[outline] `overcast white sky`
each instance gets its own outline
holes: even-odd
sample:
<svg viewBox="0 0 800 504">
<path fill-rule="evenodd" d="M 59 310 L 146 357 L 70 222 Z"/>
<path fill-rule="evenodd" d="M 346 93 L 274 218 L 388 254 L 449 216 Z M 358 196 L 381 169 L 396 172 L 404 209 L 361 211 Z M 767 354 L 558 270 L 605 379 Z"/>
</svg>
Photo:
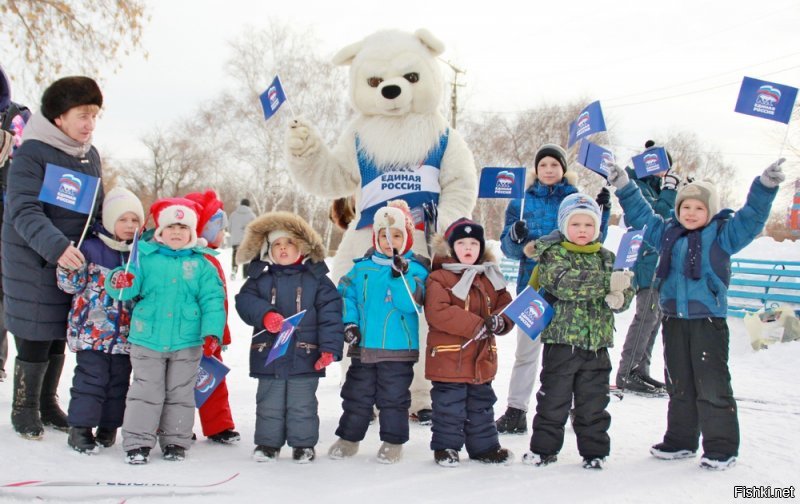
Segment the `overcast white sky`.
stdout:
<svg viewBox="0 0 800 504">
<path fill-rule="evenodd" d="M 609 128 L 620 142 L 612 148 L 621 158 L 641 149 L 644 140 L 674 131 L 691 130 L 738 167 L 744 180 L 756 174 L 778 156 L 787 126 L 732 112 L 743 75 L 800 87 L 800 1 L 792 0 L 765 2 L 682 0 L 658 1 L 521 1 L 496 0 L 466 7 L 464 2 L 437 2 L 430 0 L 408 0 L 400 2 L 306 0 L 301 2 L 246 0 L 173 0 L 150 3 L 151 22 L 146 27 L 143 41 L 150 58 L 134 55 L 123 59 L 123 69 L 104 80 L 105 111 L 94 141 L 106 157 L 135 158 L 147 155 L 138 139 L 154 128 L 190 114 L 196 106 L 232 84 L 225 75 L 223 65 L 228 56 L 227 41 L 245 26 L 265 26 L 271 17 L 289 21 L 300 28 L 312 27 L 320 41 L 319 51 L 324 57 L 378 29 L 397 28 L 411 31 L 425 26 L 448 46 L 444 57 L 467 71 L 459 98 L 464 110 L 512 112 L 545 103 L 584 98 L 601 101 Z M 800 126 L 793 123 L 793 135 Z"/>
</svg>

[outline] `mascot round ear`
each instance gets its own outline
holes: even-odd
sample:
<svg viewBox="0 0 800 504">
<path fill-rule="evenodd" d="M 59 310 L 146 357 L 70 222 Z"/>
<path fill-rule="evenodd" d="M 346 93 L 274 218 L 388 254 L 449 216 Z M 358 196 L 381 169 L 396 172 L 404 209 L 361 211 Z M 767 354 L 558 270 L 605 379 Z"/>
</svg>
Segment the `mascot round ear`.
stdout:
<svg viewBox="0 0 800 504">
<path fill-rule="evenodd" d="M 444 52 L 445 48 L 444 44 L 439 39 L 434 36 L 426 29 L 418 29 L 414 34 L 429 50 L 433 56 L 439 56 Z"/>
<path fill-rule="evenodd" d="M 335 65 L 350 65 L 355 57 L 359 52 L 363 45 L 363 40 L 358 42 L 354 43 L 347 46 L 342 49 L 335 54 L 332 59 L 332 63 Z"/>
</svg>

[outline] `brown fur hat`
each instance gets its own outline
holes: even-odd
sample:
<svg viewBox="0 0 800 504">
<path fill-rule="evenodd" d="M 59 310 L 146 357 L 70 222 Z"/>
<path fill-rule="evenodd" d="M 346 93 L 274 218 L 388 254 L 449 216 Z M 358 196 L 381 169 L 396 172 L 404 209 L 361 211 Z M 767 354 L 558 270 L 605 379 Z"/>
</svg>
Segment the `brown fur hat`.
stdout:
<svg viewBox="0 0 800 504">
<path fill-rule="evenodd" d="M 283 230 L 296 240 L 300 253 L 308 258 L 313 262 L 319 262 L 325 259 L 326 253 L 321 236 L 301 217 L 293 213 L 280 211 L 267 213 L 260 216 L 247 225 L 243 240 L 239 246 L 235 259 L 237 264 L 243 264 L 255 260 L 262 259 L 262 250 L 267 243 L 270 232 L 278 230 Z"/>
<path fill-rule="evenodd" d="M 71 76 L 62 78 L 52 83 L 43 93 L 40 110 L 43 116 L 52 123 L 60 116 L 72 108 L 84 105 L 95 105 L 102 108 L 103 98 L 100 88 L 93 79 L 83 76 Z"/>
<path fill-rule="evenodd" d="M 356 213 L 354 196 L 348 196 L 350 197 L 341 198 L 334 200 L 330 207 L 329 218 L 334 224 L 342 230 L 346 230 L 351 221 L 354 220 Z"/>
</svg>

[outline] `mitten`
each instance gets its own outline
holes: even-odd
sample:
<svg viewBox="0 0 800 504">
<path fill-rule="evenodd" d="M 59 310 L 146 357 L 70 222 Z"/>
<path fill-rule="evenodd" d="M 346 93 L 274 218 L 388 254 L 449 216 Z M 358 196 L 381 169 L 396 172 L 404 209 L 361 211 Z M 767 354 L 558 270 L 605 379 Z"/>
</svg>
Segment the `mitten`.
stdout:
<svg viewBox="0 0 800 504">
<path fill-rule="evenodd" d="M 407 273 L 409 266 L 408 261 L 402 256 L 398 254 L 395 254 L 392 259 L 392 276 L 395 278 L 399 277 L 401 273 L 403 274 Z"/>
<path fill-rule="evenodd" d="M 609 290 L 612 292 L 616 292 L 620 293 L 631 286 L 631 281 L 634 275 L 635 274 L 631 271 L 624 270 L 626 271 L 615 271 L 611 273 L 610 280 L 610 285 Z"/>
<path fill-rule="evenodd" d="M 321 138 L 309 121 L 302 117 L 298 117 L 290 122 L 289 128 L 286 134 L 285 144 L 290 155 L 299 158 L 308 158 L 317 154 L 322 144 Z"/>
<path fill-rule="evenodd" d="M 612 291 L 607 294 L 604 299 L 608 307 L 614 310 L 620 309 L 624 303 L 624 294 L 620 291 Z"/>
<path fill-rule="evenodd" d="M 135 276 L 130 272 L 118 271 L 112 275 L 111 280 L 111 285 L 116 289 L 122 289 L 132 287 Z"/>
<path fill-rule="evenodd" d="M 509 231 L 509 236 L 511 240 L 517 243 L 522 243 L 527 239 L 529 231 L 526 221 L 522 220 L 517 220 L 511 227 Z"/>
<path fill-rule="evenodd" d="M 329 352 L 322 352 L 320 358 L 315 362 L 314 369 L 317 371 L 319 371 L 326 367 L 334 361 L 334 355 Z"/>
<path fill-rule="evenodd" d="M 501 315 L 492 315 L 485 318 L 485 323 L 486 329 L 493 334 L 497 334 L 501 332 L 505 329 L 505 322 Z"/>
<path fill-rule="evenodd" d="M 346 324 L 344 331 L 344 339 L 348 344 L 353 345 L 357 345 L 361 338 L 360 330 L 356 324 Z"/>
<path fill-rule="evenodd" d="M 621 168 L 615 163 L 610 163 L 612 164 L 607 165 L 609 169 L 609 174 L 606 180 L 612 185 L 618 189 L 620 189 L 627 185 L 629 181 L 629 178 L 625 170 Z"/>
<path fill-rule="evenodd" d="M 489 337 L 491 333 L 487 330 L 487 326 L 485 323 L 479 325 L 473 337 L 473 339 L 477 340 L 481 340 L 485 339 Z"/>
<path fill-rule="evenodd" d="M 207 357 L 212 357 L 215 353 L 219 347 L 219 343 L 216 337 L 210 335 L 205 337 L 203 348 L 203 354 Z"/>
<path fill-rule="evenodd" d="M 766 188 L 774 188 L 776 187 L 785 180 L 785 175 L 782 170 L 781 165 L 785 160 L 785 158 L 780 158 L 779 160 L 773 163 L 767 168 L 764 171 L 760 177 L 760 181 Z"/>
<path fill-rule="evenodd" d="M 596 202 L 601 209 L 602 210 L 611 210 L 611 196 L 610 192 L 607 187 L 603 187 L 599 193 L 596 198 Z"/>
<path fill-rule="evenodd" d="M 661 187 L 663 189 L 676 190 L 678 185 L 680 181 L 679 177 L 675 174 L 669 172 L 663 177 Z"/>
<path fill-rule="evenodd" d="M 275 311 L 271 311 L 266 314 L 263 319 L 263 324 L 265 329 L 270 333 L 276 333 L 280 332 L 284 319 L 284 317 L 279 313 Z"/>
</svg>

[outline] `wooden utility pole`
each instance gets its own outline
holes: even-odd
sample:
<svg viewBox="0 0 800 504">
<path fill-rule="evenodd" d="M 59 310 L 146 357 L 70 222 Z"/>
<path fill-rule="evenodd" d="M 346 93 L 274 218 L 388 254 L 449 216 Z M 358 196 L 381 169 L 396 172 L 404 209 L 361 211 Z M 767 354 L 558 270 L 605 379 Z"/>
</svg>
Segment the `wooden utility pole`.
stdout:
<svg viewBox="0 0 800 504">
<path fill-rule="evenodd" d="M 462 84 L 458 84 L 457 80 L 459 74 L 465 74 L 466 72 L 458 68 L 448 61 L 441 59 L 446 64 L 453 70 L 454 74 L 452 82 L 451 101 L 450 107 L 451 109 L 451 128 L 456 129 L 458 108 L 457 95 L 457 88 L 465 86 Z"/>
</svg>

